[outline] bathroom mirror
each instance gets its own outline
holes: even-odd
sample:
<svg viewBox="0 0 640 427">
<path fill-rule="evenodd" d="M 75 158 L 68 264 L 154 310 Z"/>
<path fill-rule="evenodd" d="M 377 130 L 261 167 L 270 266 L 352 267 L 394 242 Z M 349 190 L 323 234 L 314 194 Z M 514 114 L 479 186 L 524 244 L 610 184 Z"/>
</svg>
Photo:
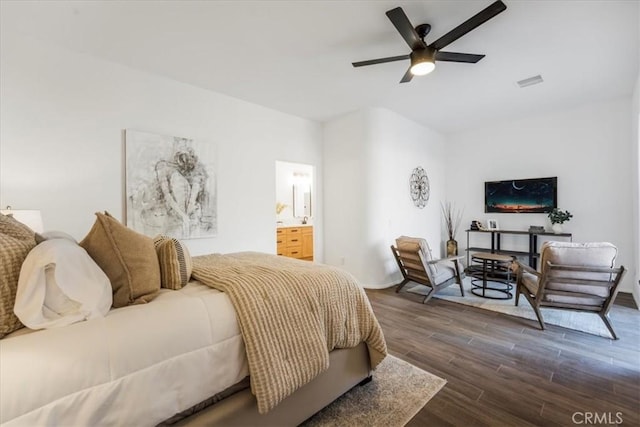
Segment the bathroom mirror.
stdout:
<svg viewBox="0 0 640 427">
<path fill-rule="evenodd" d="M 295 183 L 293 186 L 293 216 L 296 217 L 305 217 L 303 216 L 311 217 L 312 215 L 311 192 L 310 183 Z"/>
</svg>

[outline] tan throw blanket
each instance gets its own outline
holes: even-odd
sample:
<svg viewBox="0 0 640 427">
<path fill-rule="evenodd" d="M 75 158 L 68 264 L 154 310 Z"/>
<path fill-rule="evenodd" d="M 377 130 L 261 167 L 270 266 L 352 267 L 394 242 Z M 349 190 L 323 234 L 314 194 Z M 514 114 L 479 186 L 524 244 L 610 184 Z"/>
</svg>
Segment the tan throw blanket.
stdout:
<svg viewBox="0 0 640 427">
<path fill-rule="evenodd" d="M 384 336 L 364 291 L 350 274 L 333 267 L 262 253 L 245 252 L 225 255 L 217 254 L 195 257 L 192 278 L 228 294 L 236 310 L 246 347 L 252 390 L 257 399 L 259 413 L 266 413 L 281 401 L 329 367 L 329 352 L 335 348 L 351 348 L 364 341 L 368 346 L 372 369 L 376 367 L 387 354 Z"/>
</svg>

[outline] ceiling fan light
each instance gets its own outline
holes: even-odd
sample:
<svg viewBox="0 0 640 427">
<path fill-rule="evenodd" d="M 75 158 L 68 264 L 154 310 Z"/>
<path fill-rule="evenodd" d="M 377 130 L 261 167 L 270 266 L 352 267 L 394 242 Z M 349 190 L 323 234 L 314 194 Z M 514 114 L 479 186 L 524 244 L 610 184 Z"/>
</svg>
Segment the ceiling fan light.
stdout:
<svg viewBox="0 0 640 427">
<path fill-rule="evenodd" d="M 410 71 L 413 75 L 420 76 L 425 75 L 431 72 L 435 69 L 435 63 L 434 58 L 435 50 L 428 47 L 424 49 L 415 50 L 410 54 L 411 62 L 411 66 Z"/>
<path fill-rule="evenodd" d="M 420 76 L 425 75 L 431 72 L 435 69 L 435 64 L 432 62 L 424 61 L 426 62 L 423 62 L 412 65 L 410 70 L 413 75 Z"/>
</svg>

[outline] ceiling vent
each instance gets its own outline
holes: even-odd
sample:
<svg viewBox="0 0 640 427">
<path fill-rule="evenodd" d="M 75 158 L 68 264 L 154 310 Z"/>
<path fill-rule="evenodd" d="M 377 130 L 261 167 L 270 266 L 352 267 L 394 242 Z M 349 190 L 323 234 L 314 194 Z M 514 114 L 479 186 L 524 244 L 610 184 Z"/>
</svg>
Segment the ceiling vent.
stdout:
<svg viewBox="0 0 640 427">
<path fill-rule="evenodd" d="M 520 88 L 522 88 L 533 85 L 538 84 L 543 82 L 541 75 L 537 75 L 532 77 L 518 81 L 517 83 Z"/>
</svg>

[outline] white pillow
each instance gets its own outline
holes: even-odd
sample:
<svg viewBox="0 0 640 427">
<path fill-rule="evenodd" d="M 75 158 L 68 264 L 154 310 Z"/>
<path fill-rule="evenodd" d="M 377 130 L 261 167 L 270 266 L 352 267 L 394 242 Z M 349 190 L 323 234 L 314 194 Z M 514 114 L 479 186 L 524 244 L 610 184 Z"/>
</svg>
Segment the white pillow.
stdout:
<svg viewBox="0 0 640 427">
<path fill-rule="evenodd" d="M 91 318 L 104 316 L 110 309 L 112 302 L 112 290 L 110 282 L 106 275 L 81 246 L 67 239 L 56 238 L 42 242 L 29 252 L 21 268 L 14 308 L 14 312 L 24 325 L 32 329 L 39 329 L 63 326 Z"/>
<path fill-rule="evenodd" d="M 39 233 L 39 237 L 40 235 L 42 241 L 54 239 L 66 239 L 71 241 L 75 243 L 78 243 L 76 239 L 72 236 L 67 233 L 62 231 L 52 230 L 53 231 L 48 231 L 41 233 Z"/>
</svg>

